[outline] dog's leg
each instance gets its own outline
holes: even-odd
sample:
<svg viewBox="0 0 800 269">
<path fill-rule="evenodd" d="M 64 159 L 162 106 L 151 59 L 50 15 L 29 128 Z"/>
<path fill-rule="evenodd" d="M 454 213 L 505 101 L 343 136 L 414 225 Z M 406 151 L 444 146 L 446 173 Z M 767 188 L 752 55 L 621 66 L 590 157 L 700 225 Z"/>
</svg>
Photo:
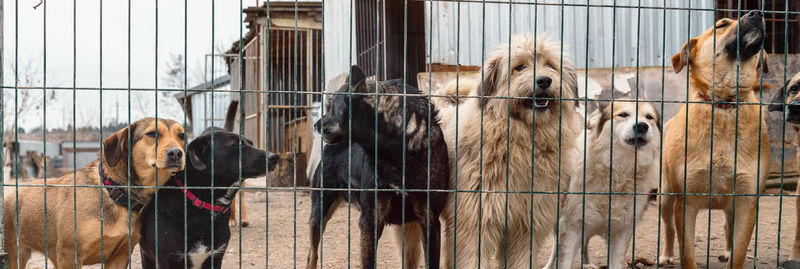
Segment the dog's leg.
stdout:
<svg viewBox="0 0 800 269">
<path fill-rule="evenodd" d="M 792 253 L 791 252 L 790 258 L 791 260 L 800 259 L 800 197 L 799 195 L 796 199 L 796 215 L 797 219 L 796 224 L 795 236 Z M 800 184 L 798 184 L 798 187 L 796 193 L 800 194 Z"/>
<path fill-rule="evenodd" d="M 390 226 L 396 239 L 397 248 L 399 249 L 404 260 L 405 268 L 417 268 L 419 262 L 423 255 L 422 250 L 422 245 L 420 242 L 424 243 L 424 239 L 421 225 L 416 222 L 410 222 L 403 225 L 396 225 Z M 405 231 L 403 236 L 403 227 Z"/>
<path fill-rule="evenodd" d="M 680 257 L 681 255 L 681 264 L 683 268 L 694 269 L 697 267 L 694 254 L 695 229 L 697 209 L 691 206 L 692 203 L 687 202 L 685 208 L 683 200 L 685 197 L 679 196 L 675 199 L 675 208 L 674 213 L 675 227 L 679 234 L 678 238 Z M 686 197 L 687 199 L 691 199 L 693 197 Z"/>
<path fill-rule="evenodd" d="M 244 203 L 245 193 L 246 189 L 243 188 L 246 187 L 246 182 L 243 181 L 241 184 L 242 188 L 238 193 L 236 199 L 241 198 L 240 202 L 240 208 L 241 213 L 239 216 L 239 221 L 241 226 L 243 227 L 247 227 L 249 226 L 249 222 L 247 216 L 247 212 L 245 202 Z"/>
<path fill-rule="evenodd" d="M 755 223 L 758 208 L 755 205 L 755 197 L 735 197 L 736 204 L 733 231 L 733 248 L 731 252 L 731 256 L 725 268 L 742 269 L 744 264 Z"/>
<path fill-rule="evenodd" d="M 659 265 L 665 265 L 673 263 L 674 251 L 674 245 L 676 233 L 674 219 L 675 215 L 674 208 L 674 204 L 675 198 L 670 195 L 658 195 L 658 199 L 660 206 L 660 216 L 663 222 L 664 232 L 664 241 L 660 256 L 658 260 Z"/>
<path fill-rule="evenodd" d="M 422 242 L 426 253 L 427 268 L 436 268 L 440 263 L 441 224 L 439 219 L 437 214 L 437 216 L 431 216 L 429 225 L 426 227 L 423 223 L 427 221 L 423 218 L 421 221 L 421 226 L 424 227 L 423 232 Z M 424 243 L 426 238 L 428 239 L 428 244 Z M 416 268 L 415 266 L 410 268 Z"/>
<path fill-rule="evenodd" d="M 611 232 L 609 256 L 609 262 L 608 269 L 622 269 L 627 267 L 626 254 L 631 240 L 632 234 L 632 225 L 617 225 L 616 227 L 612 227 L 613 231 Z"/>
<path fill-rule="evenodd" d="M 733 216 L 732 211 L 725 210 L 724 213 L 726 218 L 725 229 L 725 239 L 726 243 L 724 251 L 721 255 L 717 257 L 719 262 L 727 262 L 730 257 L 732 247 L 733 229 Z"/>
<path fill-rule="evenodd" d="M 106 267 L 109 268 L 127 268 L 129 261 L 128 256 L 129 258 L 129 254 L 125 248 L 124 252 L 122 249 L 117 249 L 115 253 L 106 261 Z M 143 258 L 142 263 L 143 269 L 144 267 L 144 260 Z M 123 245 L 127 247 L 127 244 Z"/>
<path fill-rule="evenodd" d="M 557 236 L 555 234 L 552 239 L 552 241 L 551 252 L 547 262 L 543 269 L 550 269 L 554 267 L 557 254 L 558 254 L 558 247 L 556 244 L 556 240 Z"/>
<path fill-rule="evenodd" d="M 454 244 L 453 240 L 455 233 L 454 228 L 453 209 L 452 202 L 453 202 L 452 198 L 448 197 L 448 201 L 440 215 L 440 220 L 442 224 L 442 235 L 440 262 L 440 269 L 454 268 L 455 266 L 453 259 L 454 251 Z"/>
<path fill-rule="evenodd" d="M 375 208 L 374 198 L 372 194 L 362 194 L 361 201 L 361 206 L 362 208 L 359 220 L 361 255 L 362 268 L 367 269 L 372 269 L 376 268 L 376 250 L 377 242 L 381 235 L 385 224 L 382 221 L 382 216 L 377 216 L 375 215 L 377 211 Z M 378 220 L 376 224 L 376 219 Z"/>
<path fill-rule="evenodd" d="M 320 196 L 321 192 L 317 190 L 313 190 L 311 196 L 311 204 L 312 204 L 309 223 L 310 242 L 310 246 L 307 261 L 306 269 L 312 269 L 316 268 L 319 252 L 319 246 L 322 235 L 327 224 L 333 214 L 338 207 L 340 197 L 332 192 L 325 192 L 324 199 L 320 200 Z M 323 205 L 319 205 L 321 201 Z"/>
<path fill-rule="evenodd" d="M 237 193 L 231 201 L 231 205 L 230 209 L 229 209 L 231 213 L 229 219 L 229 226 L 231 227 L 235 227 L 237 223 L 236 215 L 237 213 L 237 207 L 236 207 L 239 194 Z"/>
</svg>

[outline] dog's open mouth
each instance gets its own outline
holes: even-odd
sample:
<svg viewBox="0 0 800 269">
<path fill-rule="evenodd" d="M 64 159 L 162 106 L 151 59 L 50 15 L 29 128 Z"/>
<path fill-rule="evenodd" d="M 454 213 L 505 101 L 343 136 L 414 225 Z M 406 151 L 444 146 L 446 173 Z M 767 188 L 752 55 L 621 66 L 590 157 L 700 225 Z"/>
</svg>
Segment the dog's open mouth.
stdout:
<svg viewBox="0 0 800 269">
<path fill-rule="evenodd" d="M 629 145 L 636 147 L 634 148 L 639 148 L 645 146 L 648 142 L 648 140 L 644 138 L 640 137 L 634 137 L 636 138 L 631 138 L 624 141 Z"/>
<path fill-rule="evenodd" d="M 533 104 L 535 109 L 538 110 L 543 110 L 547 109 L 548 106 L 550 101 L 549 99 L 545 99 L 551 97 L 546 93 L 539 93 L 534 96 L 534 100 Z"/>
</svg>

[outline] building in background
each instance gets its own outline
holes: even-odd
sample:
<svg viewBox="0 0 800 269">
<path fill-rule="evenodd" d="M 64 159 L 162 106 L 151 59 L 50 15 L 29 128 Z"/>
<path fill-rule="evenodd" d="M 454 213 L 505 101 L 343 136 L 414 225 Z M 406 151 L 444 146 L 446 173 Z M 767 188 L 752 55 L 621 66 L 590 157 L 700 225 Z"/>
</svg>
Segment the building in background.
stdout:
<svg viewBox="0 0 800 269">
<path fill-rule="evenodd" d="M 187 124 L 190 131 L 190 137 L 194 137 L 200 134 L 207 128 L 212 126 L 223 127 L 227 110 L 232 97 L 230 92 L 231 86 L 231 77 L 228 75 L 224 75 L 190 88 L 186 93 L 180 92 L 174 94 L 186 113 L 187 117 Z M 184 119 L 175 119 L 180 123 Z"/>
</svg>

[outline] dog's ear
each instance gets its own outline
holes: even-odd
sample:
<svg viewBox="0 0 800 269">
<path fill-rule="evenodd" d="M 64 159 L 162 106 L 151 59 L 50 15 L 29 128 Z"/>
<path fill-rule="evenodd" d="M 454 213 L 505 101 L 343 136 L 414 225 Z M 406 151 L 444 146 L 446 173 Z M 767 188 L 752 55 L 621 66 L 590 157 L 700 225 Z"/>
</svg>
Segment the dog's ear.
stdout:
<svg viewBox="0 0 800 269">
<path fill-rule="evenodd" d="M 208 152 L 207 147 L 208 146 L 205 142 L 201 141 L 197 141 L 197 143 L 192 143 L 187 152 L 189 158 L 188 158 L 191 164 L 197 171 L 203 171 L 207 168 L 201 156 L 204 156 Z"/>
<path fill-rule="evenodd" d="M 496 86 L 497 85 L 501 70 L 502 55 L 494 55 L 485 62 L 483 69 L 483 74 L 484 78 L 482 82 L 476 89 L 476 93 L 475 95 L 483 97 L 484 96 L 494 96 L 497 89 Z M 483 109 L 485 101 L 481 97 L 481 109 Z"/>
<path fill-rule="evenodd" d="M 655 118 L 655 122 L 657 127 L 659 131 L 659 133 L 663 133 L 662 125 L 661 120 L 661 113 L 656 109 L 654 109 Z"/>
<path fill-rule="evenodd" d="M 366 76 L 363 70 L 357 65 L 353 65 L 351 68 L 349 77 L 347 83 L 351 83 L 353 91 L 354 92 L 364 93 L 368 92 L 366 81 Z"/>
<path fill-rule="evenodd" d="M 609 102 L 598 102 L 597 107 L 589 116 L 587 122 L 587 129 L 592 130 L 596 130 L 599 134 L 605 123 L 609 118 L 607 115 L 606 111 L 608 108 Z"/>
<path fill-rule="evenodd" d="M 681 50 L 678 54 L 673 55 L 671 58 L 672 63 L 675 73 L 679 73 L 684 67 L 690 63 L 691 59 L 692 50 L 696 45 L 698 41 L 696 38 L 692 38 L 688 42 L 684 44 Z"/>
<path fill-rule="evenodd" d="M 762 69 L 763 71 L 763 73 L 769 73 L 768 60 L 768 56 L 766 52 L 762 50 L 761 56 L 762 55 L 763 57 L 761 62 L 760 60 L 758 67 Z"/>
<path fill-rule="evenodd" d="M 768 111 L 784 111 L 784 107 L 783 105 L 785 101 L 785 90 L 786 86 L 782 88 L 777 92 L 768 106 Z"/>
<path fill-rule="evenodd" d="M 103 153 L 106 164 L 110 167 L 114 167 L 123 159 L 127 161 L 129 149 L 129 136 L 133 136 L 138 123 L 134 123 L 124 128 L 103 140 Z M 135 142 L 131 140 L 131 144 Z"/>
</svg>

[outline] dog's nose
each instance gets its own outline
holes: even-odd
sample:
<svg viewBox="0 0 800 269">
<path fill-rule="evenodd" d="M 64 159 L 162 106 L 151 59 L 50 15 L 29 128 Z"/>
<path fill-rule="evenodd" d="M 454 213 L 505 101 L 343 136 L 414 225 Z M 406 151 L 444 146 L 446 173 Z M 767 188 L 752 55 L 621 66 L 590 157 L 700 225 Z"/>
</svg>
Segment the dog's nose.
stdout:
<svg viewBox="0 0 800 269">
<path fill-rule="evenodd" d="M 544 89 L 547 88 L 549 88 L 552 82 L 552 80 L 550 77 L 544 76 L 539 76 L 538 78 L 537 76 L 536 82 L 537 86 Z"/>
<path fill-rule="evenodd" d="M 183 154 L 183 152 L 181 149 L 177 148 L 174 148 L 167 150 L 166 154 L 169 159 L 178 159 L 182 158 Z"/>
<path fill-rule="evenodd" d="M 749 17 L 754 17 L 758 18 L 759 17 L 763 17 L 764 15 L 764 13 L 760 10 L 753 10 L 749 12 L 744 16 Z"/>
<path fill-rule="evenodd" d="M 641 122 L 633 126 L 634 131 L 639 134 L 643 134 L 647 132 L 649 128 L 649 126 L 647 123 Z"/>
<path fill-rule="evenodd" d="M 268 154 L 268 170 L 271 171 L 273 170 L 279 158 L 279 156 L 275 154 L 269 153 Z"/>
</svg>

